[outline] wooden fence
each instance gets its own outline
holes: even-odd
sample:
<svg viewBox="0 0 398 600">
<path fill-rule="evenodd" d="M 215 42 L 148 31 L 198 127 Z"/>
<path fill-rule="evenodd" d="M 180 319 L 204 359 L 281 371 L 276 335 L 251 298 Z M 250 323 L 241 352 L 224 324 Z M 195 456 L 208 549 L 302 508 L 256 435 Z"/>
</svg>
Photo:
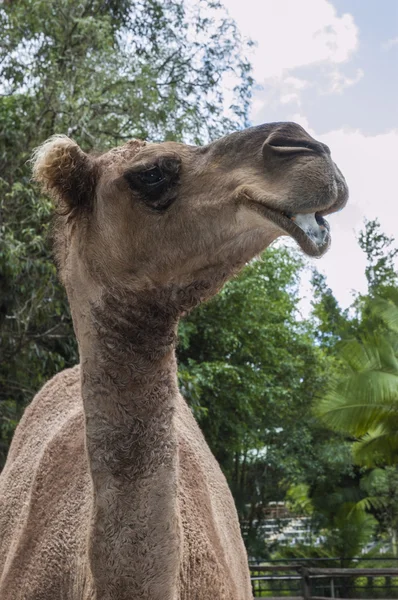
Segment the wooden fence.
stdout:
<svg viewBox="0 0 398 600">
<path fill-rule="evenodd" d="M 328 600 L 332 598 L 338 598 L 342 600 L 359 600 L 359 596 L 352 596 L 352 592 L 360 592 L 361 597 L 373 600 L 386 600 L 392 598 L 398 599 L 398 568 L 323 568 L 309 567 L 298 565 L 265 565 L 251 566 L 251 578 L 254 598 L 267 598 L 271 600 Z M 374 578 L 383 578 L 385 581 L 378 581 L 378 586 L 374 585 Z M 363 578 L 364 585 L 357 585 L 358 578 Z M 347 585 L 349 580 L 355 580 L 355 586 Z M 320 583 L 322 588 L 320 596 L 319 591 Z M 288 596 L 287 592 L 293 594 Z"/>
</svg>

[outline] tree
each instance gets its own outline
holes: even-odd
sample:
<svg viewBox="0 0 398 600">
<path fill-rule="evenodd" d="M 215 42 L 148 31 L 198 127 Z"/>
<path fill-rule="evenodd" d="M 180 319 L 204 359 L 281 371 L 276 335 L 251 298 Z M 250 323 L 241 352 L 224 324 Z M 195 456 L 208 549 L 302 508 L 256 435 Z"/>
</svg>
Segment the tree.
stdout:
<svg viewBox="0 0 398 600">
<path fill-rule="evenodd" d="M 298 470 L 298 457 L 310 451 L 312 440 L 311 421 L 308 417 L 313 399 L 327 379 L 326 356 L 315 346 L 312 328 L 297 319 L 297 286 L 303 262 L 296 254 L 284 249 L 271 248 L 261 258 L 248 265 L 239 277 L 229 282 L 217 297 L 194 312 L 183 323 L 180 332 L 179 360 L 182 387 L 185 395 L 193 406 L 205 435 L 231 486 L 250 552 L 258 556 L 267 552 L 261 528 L 269 501 L 283 500 L 289 479 Z"/>
<path fill-rule="evenodd" d="M 395 465 L 398 457 L 398 445 L 395 440 L 397 423 L 398 375 L 396 324 L 398 320 L 397 301 L 397 278 L 394 267 L 397 254 L 393 239 L 381 232 L 379 221 L 367 221 L 357 241 L 367 257 L 366 275 L 368 283 L 368 293 L 356 297 L 350 309 L 343 311 L 326 283 L 325 277 L 315 271 L 313 279 L 315 294 L 313 315 L 316 319 L 319 343 L 333 360 L 330 382 L 327 391 L 314 401 L 315 413 L 323 425 L 331 430 L 324 448 L 331 444 L 337 449 L 336 441 L 350 453 L 339 469 L 328 476 L 326 482 L 309 474 L 305 480 L 309 485 L 309 497 L 314 503 L 314 515 L 331 515 L 327 529 L 343 548 L 347 539 L 356 537 L 343 526 L 352 519 L 366 519 L 370 513 L 378 519 L 378 532 L 387 531 L 394 544 L 394 502 L 393 497 L 394 477 L 389 477 L 390 485 L 388 495 L 381 476 L 372 478 L 373 471 L 385 473 L 385 467 L 379 470 L 378 465 Z M 340 510 L 342 519 L 333 523 Z"/>
<path fill-rule="evenodd" d="M 335 351 L 337 343 L 343 338 L 349 335 L 351 325 L 347 311 L 343 311 L 339 305 L 337 300 L 332 291 L 327 285 L 326 276 L 313 268 L 311 282 L 313 290 L 312 317 L 316 323 L 316 336 L 318 341 L 324 349 L 331 353 Z"/>
<path fill-rule="evenodd" d="M 77 3 L 70 0 L 22 0 L 2 7 L 0 14 L 0 23 L 3 33 L 0 55 L 1 75 L 6 99 L 13 97 L 14 107 L 24 128 L 18 147 L 29 151 L 34 144 L 59 131 L 73 135 L 85 149 L 109 147 L 135 136 L 147 139 L 191 139 L 198 142 L 217 136 L 246 121 L 251 82 L 248 63 L 242 57 L 242 47 L 236 27 L 217 2 L 200 1 L 192 8 L 175 0 L 106 1 L 86 0 Z M 223 85 L 228 74 L 234 85 L 231 106 L 227 107 Z M 225 108 L 229 108 L 229 118 L 224 116 Z M 8 131 L 14 143 L 17 137 Z"/>
<path fill-rule="evenodd" d="M 395 246 L 395 240 L 381 231 L 380 224 L 377 219 L 372 221 L 365 221 L 365 226 L 358 239 L 359 245 L 366 255 L 367 261 L 365 272 L 368 284 L 368 290 L 366 294 L 357 296 L 353 306 L 356 313 L 356 318 L 354 322 L 354 335 L 357 339 L 366 338 L 370 332 L 383 336 L 388 335 L 388 327 L 385 321 L 375 308 L 382 298 L 392 299 L 398 287 L 398 279 L 396 269 L 398 250 Z"/>
<path fill-rule="evenodd" d="M 51 258 L 49 244 L 51 205 L 31 184 L 28 160 L 33 148 L 55 133 L 65 133 L 73 137 L 85 150 L 110 148 L 132 137 L 160 140 L 169 139 L 203 142 L 246 123 L 251 86 L 250 66 L 244 58 L 245 50 L 235 26 L 217 2 L 201 0 L 193 8 L 177 0 L 100 1 L 96 0 L 21 0 L 0 5 L 0 28 L 2 32 L 0 51 L 0 209 L 1 213 L 0 258 L 0 322 L 2 331 L 0 338 L 0 467 L 4 460 L 10 439 L 23 407 L 41 385 L 57 371 L 76 362 L 77 354 L 68 307 Z M 226 80 L 233 82 L 228 102 L 224 92 Z"/>
<path fill-rule="evenodd" d="M 368 282 L 368 292 L 371 297 L 376 293 L 380 297 L 380 288 L 386 288 L 397 285 L 398 281 L 396 270 L 396 258 L 398 255 L 398 248 L 394 248 L 394 238 L 387 236 L 381 229 L 380 223 L 377 218 L 369 221 L 365 221 L 365 228 L 359 233 L 358 242 L 360 247 L 366 255 L 367 259 L 367 266 L 365 270 L 365 274 Z"/>
<path fill-rule="evenodd" d="M 393 246 L 394 240 L 381 232 L 379 221 L 367 221 L 358 241 L 367 256 L 366 274 L 368 282 L 368 294 L 357 297 L 354 303 L 356 314 L 351 319 L 341 311 L 330 290 L 326 289 L 325 281 L 319 275 L 314 278 L 318 300 L 314 311 L 320 322 L 321 328 L 332 333 L 332 346 L 340 363 L 340 367 L 328 392 L 316 406 L 316 414 L 332 429 L 348 434 L 357 440 L 353 446 L 354 458 L 360 464 L 371 467 L 380 463 L 395 464 L 398 458 L 398 437 L 395 441 L 398 422 L 398 339 L 396 334 L 398 330 L 398 282 L 394 267 L 394 263 L 398 250 Z"/>
<path fill-rule="evenodd" d="M 318 454 L 318 472 L 310 468 L 305 474 L 306 483 L 293 484 L 289 489 L 286 497 L 289 508 L 296 514 L 304 515 L 310 518 L 308 539 L 298 548 L 283 550 L 284 557 L 293 557 L 296 550 L 300 556 L 311 558 L 321 557 L 326 558 L 342 558 L 341 566 L 350 566 L 350 559 L 358 555 L 371 538 L 375 530 L 377 523 L 373 516 L 369 514 L 363 500 L 368 495 L 361 487 L 362 470 L 352 464 L 350 445 L 341 435 L 329 435 L 324 430 L 322 442 L 314 435 L 315 449 Z M 313 539 L 323 540 L 314 547 Z"/>
<path fill-rule="evenodd" d="M 368 281 L 368 294 L 357 297 L 354 306 L 357 314 L 342 331 L 349 336 L 342 340 L 335 339 L 334 350 L 341 365 L 326 395 L 316 403 L 315 412 L 328 427 L 344 435 L 351 445 L 353 461 L 362 468 L 356 492 L 357 497 L 352 507 L 352 513 L 367 511 L 373 513 L 378 519 L 380 531 L 387 531 L 392 543 L 393 551 L 396 556 L 398 518 L 396 497 L 398 492 L 396 472 L 398 461 L 398 325 L 398 289 L 394 263 L 397 251 L 393 246 L 394 240 L 381 232 L 377 220 L 366 223 L 358 241 L 368 257 L 366 273 Z"/>
<path fill-rule="evenodd" d="M 392 550 L 395 557 L 398 557 L 398 471 L 397 466 L 391 466 L 382 468 L 373 468 L 362 477 L 361 483 L 361 487 L 365 495 L 363 499 L 358 505 L 360 510 L 363 508 L 374 513 L 379 523 L 379 529 L 381 534 L 386 533 L 391 541 Z"/>
<path fill-rule="evenodd" d="M 370 467 L 380 464 L 396 464 L 398 456 L 398 342 L 392 343 L 383 337 L 374 337 L 366 340 L 348 342 L 342 346 L 339 354 L 347 369 L 346 375 L 339 377 L 326 395 L 316 406 L 316 414 L 332 429 L 346 433 L 356 440 L 353 446 L 353 455 L 357 463 Z"/>
</svg>

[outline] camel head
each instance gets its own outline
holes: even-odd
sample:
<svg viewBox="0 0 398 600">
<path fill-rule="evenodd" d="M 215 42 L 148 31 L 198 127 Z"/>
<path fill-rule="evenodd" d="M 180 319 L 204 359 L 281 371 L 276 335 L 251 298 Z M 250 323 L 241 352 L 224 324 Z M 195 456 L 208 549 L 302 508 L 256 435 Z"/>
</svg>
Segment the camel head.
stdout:
<svg viewBox="0 0 398 600">
<path fill-rule="evenodd" d="M 75 142 L 64 136 L 52 137 L 36 150 L 34 157 L 34 176 L 57 201 L 56 249 L 62 278 L 67 288 L 76 284 L 79 274 L 84 285 L 91 281 L 110 289 L 118 289 L 124 292 L 162 288 L 188 290 L 193 299 L 192 304 L 214 294 L 226 280 L 279 236 L 290 235 L 309 256 L 321 256 L 328 248 L 330 241 L 329 227 L 324 217 L 342 208 L 347 200 L 348 192 L 345 180 L 331 158 L 328 147 L 312 138 L 301 126 L 293 123 L 273 123 L 250 128 L 224 137 L 204 147 L 191 146 L 175 142 L 149 143 L 134 140 L 99 156 L 85 154 Z"/>
</svg>

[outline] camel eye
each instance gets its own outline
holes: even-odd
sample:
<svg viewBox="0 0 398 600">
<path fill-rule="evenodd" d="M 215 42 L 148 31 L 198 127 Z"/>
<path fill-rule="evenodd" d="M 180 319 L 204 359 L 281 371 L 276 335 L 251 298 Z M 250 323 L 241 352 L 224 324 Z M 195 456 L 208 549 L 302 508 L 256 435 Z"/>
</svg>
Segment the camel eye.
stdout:
<svg viewBox="0 0 398 600">
<path fill-rule="evenodd" d="M 162 183 L 165 179 L 164 175 L 159 167 L 154 167 L 150 169 L 139 173 L 139 178 L 141 182 L 148 186 L 153 186 Z"/>
<path fill-rule="evenodd" d="M 165 212 L 177 198 L 177 190 L 181 160 L 172 160 L 168 157 L 158 157 L 156 164 L 146 165 L 138 165 L 134 168 L 127 170 L 124 174 L 124 178 L 127 182 L 131 190 L 135 193 L 133 197 L 134 201 L 138 200 L 145 204 L 150 209 L 157 212 Z"/>
</svg>

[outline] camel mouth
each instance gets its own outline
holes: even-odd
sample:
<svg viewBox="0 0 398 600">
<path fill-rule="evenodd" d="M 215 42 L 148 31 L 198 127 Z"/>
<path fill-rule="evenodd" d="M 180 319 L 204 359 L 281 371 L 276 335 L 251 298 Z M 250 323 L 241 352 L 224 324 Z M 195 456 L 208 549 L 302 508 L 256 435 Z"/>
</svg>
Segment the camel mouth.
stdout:
<svg viewBox="0 0 398 600">
<path fill-rule="evenodd" d="M 262 204 L 256 202 L 256 205 L 263 216 L 274 223 L 288 235 L 295 240 L 305 254 L 312 257 L 321 257 L 328 250 L 331 241 L 330 228 L 329 224 L 322 215 L 325 211 L 318 211 L 310 213 L 292 213 L 285 211 L 278 211 Z M 328 213 L 335 211 L 331 208 Z"/>
<path fill-rule="evenodd" d="M 300 213 L 294 214 L 283 212 L 282 217 L 287 219 L 289 223 L 287 232 L 299 245 L 304 252 L 309 256 L 318 257 L 322 256 L 328 249 L 331 241 L 330 228 L 328 221 L 318 212 L 304 214 Z"/>
<path fill-rule="evenodd" d="M 316 203 L 316 211 L 307 208 L 300 212 L 293 212 L 291 206 L 288 208 L 270 207 L 266 198 L 262 198 L 262 194 L 251 188 L 244 188 L 239 191 L 239 199 L 243 201 L 253 210 L 259 213 L 262 217 L 275 224 L 284 234 L 293 238 L 305 254 L 311 257 L 322 257 L 330 246 L 331 241 L 330 226 L 325 216 L 335 213 L 343 209 L 348 199 L 348 189 L 343 179 L 336 181 L 337 187 L 329 201 L 324 197 Z"/>
</svg>

